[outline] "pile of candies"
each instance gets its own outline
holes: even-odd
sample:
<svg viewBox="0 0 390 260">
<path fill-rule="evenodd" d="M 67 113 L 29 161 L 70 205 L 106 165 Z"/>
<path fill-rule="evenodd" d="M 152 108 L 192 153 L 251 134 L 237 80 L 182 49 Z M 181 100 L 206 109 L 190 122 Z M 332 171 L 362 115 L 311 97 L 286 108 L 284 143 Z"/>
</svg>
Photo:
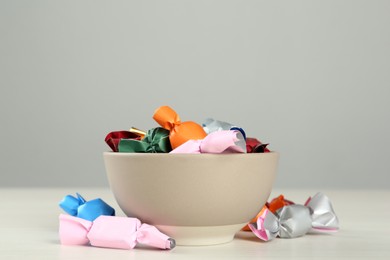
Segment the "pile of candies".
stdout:
<svg viewBox="0 0 390 260">
<path fill-rule="evenodd" d="M 141 221 L 136 218 L 124 217 L 116 217 L 114 209 L 102 200 L 100 198 L 87 201 L 78 193 L 76 197 L 69 195 L 65 196 L 59 204 L 62 209 L 70 215 L 60 214 L 59 219 L 60 223 L 59 228 L 60 243 L 64 245 L 89 245 L 99 247 L 122 249 L 132 249 L 139 243 L 161 249 L 173 249 L 176 244 L 175 240 L 160 232 L 156 227 L 146 224 L 141 224 Z"/>
<path fill-rule="evenodd" d="M 60 214 L 59 218 L 60 222 L 59 229 L 60 242 L 64 245 L 88 245 L 100 247 L 123 249 L 132 249 L 139 243 L 161 249 L 173 249 L 176 244 L 174 239 L 160 232 L 156 227 L 146 224 L 141 224 L 141 221 L 136 218 L 124 217 L 115 217 L 115 210 L 105 202 L 99 198 L 94 200 L 86 201 L 81 195 L 77 194 L 77 198 L 70 195 L 65 196 L 59 204 L 62 209 L 70 215 Z M 259 238 L 264 241 L 268 241 L 277 237 L 284 238 L 293 238 L 302 236 L 313 231 L 318 231 L 333 232 L 339 230 L 339 222 L 328 197 L 320 192 L 311 197 L 302 205 L 286 200 L 282 194 L 265 205 L 258 215 L 246 226 L 241 230 L 246 231 L 251 231 Z"/>
<path fill-rule="evenodd" d="M 132 128 L 128 131 L 117 131 L 111 132 L 106 136 L 105 141 L 114 152 L 153 153 L 259 153 L 270 152 L 266 144 L 261 143 L 257 138 L 247 138 L 243 129 L 228 123 L 212 119 L 206 119 L 202 125 L 196 123 L 192 121 L 181 122 L 179 115 L 173 109 L 168 106 L 161 106 L 155 112 L 152 118 L 162 127 L 156 127 L 145 132 L 136 128 Z"/>
<path fill-rule="evenodd" d="M 153 118 L 162 127 L 155 127 L 146 132 L 132 127 L 129 131 L 116 131 L 109 133 L 104 140 L 114 152 L 143 153 L 262 153 L 270 152 L 266 145 L 255 138 L 246 137 L 245 131 L 241 128 L 228 123 L 212 119 L 208 119 L 201 125 L 191 121 L 181 122 L 180 118 L 174 110 L 167 106 L 162 106 L 155 111 Z M 115 210 L 101 199 L 87 201 L 78 193 L 76 197 L 69 195 L 65 196 L 59 206 L 70 215 L 61 214 L 59 218 L 60 222 L 59 231 L 61 244 L 68 245 L 88 245 L 102 247 L 124 249 L 132 249 L 139 243 L 162 249 L 173 249 L 176 244 L 174 239 L 160 232 L 156 227 L 146 224 L 135 218 L 115 216 Z M 323 193 L 317 193 L 302 205 L 286 200 L 282 194 L 265 205 L 260 212 L 243 230 L 252 232 L 263 241 L 268 241 L 277 237 L 284 238 L 292 238 L 302 236 L 311 231 L 338 231 L 339 223 L 330 201 Z"/>
</svg>

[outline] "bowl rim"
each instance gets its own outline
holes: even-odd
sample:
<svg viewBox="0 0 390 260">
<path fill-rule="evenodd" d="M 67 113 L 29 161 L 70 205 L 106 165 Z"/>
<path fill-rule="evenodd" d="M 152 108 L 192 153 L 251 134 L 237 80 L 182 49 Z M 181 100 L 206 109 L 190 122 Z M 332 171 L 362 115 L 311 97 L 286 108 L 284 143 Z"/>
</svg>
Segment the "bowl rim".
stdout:
<svg viewBox="0 0 390 260">
<path fill-rule="evenodd" d="M 224 157 L 258 157 L 275 156 L 279 156 L 279 152 L 271 151 L 272 152 L 260 153 L 231 153 L 219 154 L 203 153 L 199 154 L 191 153 L 134 153 L 120 152 L 107 151 L 103 152 L 104 157 L 105 156 L 122 157 Z"/>
</svg>

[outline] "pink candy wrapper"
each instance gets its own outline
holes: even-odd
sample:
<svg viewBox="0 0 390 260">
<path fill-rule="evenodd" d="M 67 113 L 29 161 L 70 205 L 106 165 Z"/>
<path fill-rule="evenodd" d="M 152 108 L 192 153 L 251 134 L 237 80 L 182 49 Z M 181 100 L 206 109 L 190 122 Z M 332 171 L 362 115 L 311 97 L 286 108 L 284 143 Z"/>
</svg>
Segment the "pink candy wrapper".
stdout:
<svg viewBox="0 0 390 260">
<path fill-rule="evenodd" d="M 125 249 L 131 249 L 135 247 L 138 242 L 143 244 L 162 249 L 171 249 L 175 247 L 175 240 L 160 232 L 156 227 L 146 224 L 141 224 L 140 219 L 124 217 L 104 216 L 103 215 L 95 219 L 95 221 L 91 221 L 67 215 L 61 214 L 59 217 L 60 222 L 59 233 L 61 244 L 66 245 L 90 245 L 98 247 Z"/>
<path fill-rule="evenodd" d="M 223 130 L 210 133 L 204 139 L 200 140 L 190 140 L 186 142 L 170 152 L 171 153 L 215 153 L 213 154 L 222 153 L 246 153 L 246 143 L 244 137 L 240 131 L 236 130 Z"/>
</svg>

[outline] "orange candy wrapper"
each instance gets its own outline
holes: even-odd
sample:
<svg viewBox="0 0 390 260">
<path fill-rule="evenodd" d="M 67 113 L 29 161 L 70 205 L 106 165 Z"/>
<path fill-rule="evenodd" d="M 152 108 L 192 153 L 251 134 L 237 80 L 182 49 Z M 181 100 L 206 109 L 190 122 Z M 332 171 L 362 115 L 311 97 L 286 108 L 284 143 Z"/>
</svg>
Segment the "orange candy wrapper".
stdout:
<svg viewBox="0 0 390 260">
<path fill-rule="evenodd" d="M 170 131 L 170 135 L 169 136 L 172 149 L 176 148 L 189 140 L 197 140 L 205 138 L 207 135 L 202 126 L 192 121 L 181 122 L 179 115 L 171 108 L 168 106 L 164 106 L 157 108 L 152 118 L 162 127 Z"/>
<path fill-rule="evenodd" d="M 276 211 L 281 208 L 285 206 L 291 205 L 294 204 L 293 202 L 285 199 L 283 195 L 279 195 L 278 197 L 274 198 L 271 202 L 266 204 L 266 205 L 271 212 L 275 214 Z"/>
<path fill-rule="evenodd" d="M 249 222 L 252 223 L 256 222 L 258 218 L 262 215 L 265 209 L 267 209 L 273 213 L 275 214 L 276 211 L 282 207 L 294 204 L 294 202 L 285 199 L 284 196 L 285 195 L 279 195 L 279 196 L 273 199 L 269 203 L 267 202 L 260 212 Z M 251 231 L 251 230 L 247 224 L 246 226 L 242 228 L 242 231 Z"/>
</svg>

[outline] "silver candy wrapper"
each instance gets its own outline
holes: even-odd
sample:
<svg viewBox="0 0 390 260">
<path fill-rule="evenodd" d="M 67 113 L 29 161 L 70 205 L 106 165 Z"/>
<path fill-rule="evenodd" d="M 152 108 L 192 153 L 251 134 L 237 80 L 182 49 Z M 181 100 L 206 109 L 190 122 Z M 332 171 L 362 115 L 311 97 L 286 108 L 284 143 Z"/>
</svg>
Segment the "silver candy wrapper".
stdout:
<svg viewBox="0 0 390 260">
<path fill-rule="evenodd" d="M 258 219 L 256 223 L 249 224 L 250 228 L 256 236 L 265 241 L 269 241 L 276 237 L 285 238 L 292 238 L 302 236 L 312 230 L 312 229 L 322 231 L 337 231 L 339 228 L 339 222 L 328 197 L 322 193 L 318 193 L 310 199 L 303 205 L 296 204 L 285 206 L 276 211 L 276 215 L 267 209 L 264 212 Z"/>
<path fill-rule="evenodd" d="M 202 125 L 203 128 L 206 133 L 209 134 L 213 132 L 225 130 L 237 130 L 241 132 L 244 138 L 245 139 L 246 139 L 246 135 L 245 131 L 241 128 L 229 123 L 217 120 L 211 118 L 207 118 Z"/>
</svg>

